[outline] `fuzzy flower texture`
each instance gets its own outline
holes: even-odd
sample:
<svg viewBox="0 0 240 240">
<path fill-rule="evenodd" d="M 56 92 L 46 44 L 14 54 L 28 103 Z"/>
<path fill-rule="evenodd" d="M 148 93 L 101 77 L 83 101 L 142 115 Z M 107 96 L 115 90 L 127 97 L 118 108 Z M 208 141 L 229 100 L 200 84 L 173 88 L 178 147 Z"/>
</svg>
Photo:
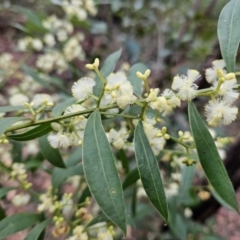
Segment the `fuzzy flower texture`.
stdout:
<svg viewBox="0 0 240 240">
<path fill-rule="evenodd" d="M 212 68 L 206 69 L 206 79 L 211 84 L 210 88 L 199 90 L 196 83 L 201 77 L 198 71 L 194 70 L 188 70 L 187 75 L 178 75 L 174 77 L 171 89 L 166 89 L 161 93 L 159 88 L 149 89 L 140 100 L 144 100 L 148 107 L 156 111 L 162 116 L 172 113 L 174 108 L 179 107 L 182 101 L 190 101 L 198 96 L 207 96 L 211 98 L 205 107 L 205 113 L 208 124 L 213 127 L 218 126 L 227 125 L 236 119 L 238 109 L 232 103 L 240 96 L 236 90 L 237 86 L 237 81 L 234 73 L 228 73 L 225 69 L 225 64 L 223 60 L 217 60 L 212 63 Z M 87 117 L 89 113 L 86 113 L 89 108 L 93 109 L 99 106 L 102 108 L 109 106 L 111 107 L 104 112 L 110 114 L 106 116 L 113 115 L 131 105 L 136 103 L 139 99 L 134 94 L 132 85 L 123 72 L 112 73 L 106 78 L 104 88 L 100 98 L 94 95 L 94 87 L 97 88 L 95 80 L 89 77 L 84 77 L 75 82 L 72 87 L 72 96 L 76 99 L 76 103 L 70 106 L 64 111 L 64 115 L 71 115 L 77 113 L 76 116 L 70 118 L 70 119 L 52 123 L 52 127 L 56 133 L 49 134 L 48 139 L 52 147 L 57 148 L 61 147 L 65 148 L 82 144 L 84 131 L 87 121 Z M 158 155 L 163 148 L 165 143 L 165 139 L 168 139 L 168 134 L 156 127 L 157 123 L 154 118 L 150 118 L 145 114 L 143 117 L 144 128 L 155 155 Z M 127 147 L 131 147 L 131 143 L 127 141 L 130 131 L 126 124 L 122 124 L 118 130 L 112 128 L 107 134 L 108 140 L 115 148 L 120 149 Z M 146 81 L 150 71 L 143 74 L 137 74 L 142 80 Z M 91 66 L 89 63 L 90 69 L 99 65 L 99 60 Z M 111 108 L 112 104 L 117 104 L 117 108 Z"/>
<path fill-rule="evenodd" d="M 206 79 L 209 84 L 211 84 L 210 90 L 214 93 L 211 95 L 211 99 L 205 106 L 205 114 L 209 125 L 214 127 L 219 126 L 227 125 L 236 119 L 238 112 L 238 108 L 233 105 L 233 102 L 239 97 L 239 93 L 236 90 L 237 86 L 237 82 L 236 77 L 234 73 L 227 73 L 226 69 L 226 65 L 224 60 L 214 60 L 211 68 L 206 69 L 205 74 Z M 184 101 L 185 100 L 191 101 L 194 98 L 198 96 L 198 87 L 195 82 L 200 79 L 200 75 L 198 71 L 194 70 L 188 70 L 187 75 L 175 76 L 173 80 L 172 86 L 172 90 L 176 91 L 179 98 Z"/>
</svg>

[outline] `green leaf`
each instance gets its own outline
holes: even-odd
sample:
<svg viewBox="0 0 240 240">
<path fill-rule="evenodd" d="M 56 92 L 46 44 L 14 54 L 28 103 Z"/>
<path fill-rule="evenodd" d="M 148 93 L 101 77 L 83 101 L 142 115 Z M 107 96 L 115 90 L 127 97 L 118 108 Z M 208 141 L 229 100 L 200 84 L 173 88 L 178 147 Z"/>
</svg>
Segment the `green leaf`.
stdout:
<svg viewBox="0 0 240 240">
<path fill-rule="evenodd" d="M 7 129 L 7 128 L 11 126 L 15 123 L 19 121 L 26 120 L 28 119 L 24 117 L 6 117 L 8 118 L 4 118 L 0 119 L 0 137 Z"/>
<path fill-rule="evenodd" d="M 226 170 L 217 150 L 216 146 L 212 137 L 200 116 L 194 104 L 190 103 L 188 108 L 189 120 L 191 129 L 200 161 L 203 169 L 209 181 L 215 190 L 222 198 L 225 201 L 234 209 L 238 212 L 238 206 L 236 196 L 231 182 L 229 178 Z"/>
<path fill-rule="evenodd" d="M 122 49 L 121 49 L 117 51 L 108 56 L 108 57 L 105 61 L 103 66 L 102 67 L 100 71 L 105 79 L 109 74 L 113 72 L 118 61 L 121 55 L 122 51 Z M 98 76 L 96 76 L 95 80 L 96 84 L 93 89 L 93 92 L 95 96 L 100 96 L 103 86 L 103 84 Z"/>
<path fill-rule="evenodd" d="M 18 141 L 11 140 L 10 142 L 12 145 L 12 149 L 11 154 L 13 163 L 14 162 L 22 162 L 22 158 L 23 156 L 22 151 L 23 153 L 23 147 L 21 142 L 16 142 Z"/>
<path fill-rule="evenodd" d="M 129 159 L 126 154 L 125 150 L 121 149 L 120 149 L 117 154 L 117 160 L 118 158 L 121 162 L 124 172 L 127 173 L 129 172 Z"/>
<path fill-rule="evenodd" d="M 82 161 L 82 147 L 80 146 L 78 146 L 72 154 L 66 159 L 65 163 L 67 167 L 74 166 Z"/>
<path fill-rule="evenodd" d="M 42 25 L 42 23 L 40 19 L 37 15 L 37 14 L 32 11 L 31 10 L 24 7 L 17 6 L 16 9 L 19 13 L 19 11 L 27 17 L 29 21 L 37 27 L 42 30 L 46 30 L 45 29 Z"/>
<path fill-rule="evenodd" d="M 181 182 L 178 193 L 179 193 L 178 198 L 178 203 L 185 203 L 185 204 L 191 199 L 190 194 L 189 192 L 192 185 L 192 182 L 195 174 L 196 166 L 197 165 L 192 165 L 194 166 L 184 166 L 181 171 Z"/>
<path fill-rule="evenodd" d="M 26 132 L 20 134 L 8 135 L 7 137 L 10 139 L 17 141 L 27 141 L 38 138 L 52 131 L 51 124 L 49 123 L 45 123 L 30 130 Z"/>
<path fill-rule="evenodd" d="M 136 63 L 130 68 L 128 76 L 128 79 L 131 83 L 133 87 L 133 90 L 136 95 L 141 96 L 142 94 L 142 80 L 140 79 L 136 76 L 136 72 L 139 71 L 144 74 L 147 69 L 147 68 L 144 64 L 140 63 Z"/>
<path fill-rule="evenodd" d="M 132 185 L 133 184 L 140 178 L 138 168 L 135 168 L 130 171 L 128 173 L 123 181 L 122 185 L 123 189 L 125 189 Z"/>
<path fill-rule="evenodd" d="M 218 21 L 218 36 L 221 50 L 222 56 L 225 61 L 227 68 L 229 72 L 234 72 L 235 68 L 235 64 L 237 51 L 239 45 L 240 39 L 239 23 L 240 21 L 240 0 L 230 0 L 225 6 L 222 10 Z"/>
<path fill-rule="evenodd" d="M 0 199 L 4 197 L 9 191 L 16 189 L 15 187 L 2 187 L 4 188 L 0 188 Z"/>
<path fill-rule="evenodd" d="M 174 196 L 170 198 L 168 204 L 169 202 L 169 226 L 171 230 L 177 239 L 184 240 L 188 239 L 187 238 L 187 225 L 184 220 L 182 216 L 177 212 L 177 198 L 178 197 Z"/>
<path fill-rule="evenodd" d="M 211 193 L 211 194 L 217 201 L 220 205 L 224 207 L 228 210 L 232 210 L 232 208 L 222 199 L 212 187 L 209 188 L 209 189 Z"/>
<path fill-rule="evenodd" d="M 69 177 L 77 175 L 83 175 L 83 169 L 82 164 L 79 165 L 70 167 L 65 169 L 57 168 L 54 169 L 52 175 L 52 183 L 53 189 L 55 189 L 59 187 L 62 183 L 66 179 Z"/>
<path fill-rule="evenodd" d="M 4 239 L 9 236 L 15 233 L 25 229 L 31 226 L 40 220 L 40 216 L 39 214 L 31 213 L 18 213 L 20 214 L 16 214 L 3 219 L 4 220 L 0 221 L 0 239 Z"/>
<path fill-rule="evenodd" d="M 39 238 L 39 237 L 44 230 L 49 224 L 51 221 L 51 219 L 48 219 L 44 221 L 35 226 L 28 234 L 24 239 L 25 240 L 38 240 Z"/>
<path fill-rule="evenodd" d="M 31 68 L 26 65 L 22 65 L 24 66 L 22 67 L 25 73 L 33 78 L 33 80 L 34 80 L 38 83 L 44 87 L 49 90 L 54 90 L 52 86 L 50 86 L 50 84 L 45 80 L 41 77 L 39 75 L 35 70 Z"/>
<path fill-rule="evenodd" d="M 160 173 L 157 161 L 154 155 L 144 130 L 142 122 L 139 122 L 135 130 L 134 136 L 135 154 L 140 177 L 144 188 L 150 200 L 159 213 L 160 213 L 167 223 L 168 220 L 168 208 L 165 194 Z"/>
<path fill-rule="evenodd" d="M 115 163 L 115 159 L 104 130 L 102 125 L 101 118 L 99 111 L 95 110 L 90 116 L 86 125 L 84 133 L 83 148 L 83 166 L 86 180 L 90 190 L 93 196 L 103 212 L 110 220 L 122 229 L 126 235 L 126 211 L 123 197 L 123 193 L 120 180 Z"/>
<path fill-rule="evenodd" d="M 6 214 L 4 210 L 0 204 L 0 221 L 6 217 Z"/>
<path fill-rule="evenodd" d="M 57 77 L 55 77 L 47 75 L 45 78 L 46 78 L 46 81 L 56 86 L 64 92 L 64 93 L 69 94 L 69 93 L 66 88 L 66 86 L 64 86 L 63 80 Z"/>
<path fill-rule="evenodd" d="M 25 168 L 28 169 L 37 169 L 41 167 L 43 162 L 37 159 L 33 159 L 29 160 L 29 161 L 25 163 Z"/>
<path fill-rule="evenodd" d="M 13 27 L 22 31 L 23 32 L 27 34 L 30 34 L 29 30 L 21 24 L 13 22 L 9 22 L 8 24 Z"/>
<path fill-rule="evenodd" d="M 172 230 L 176 238 L 177 237 L 179 239 L 183 240 L 187 239 L 187 233 L 186 224 L 184 224 L 184 220 L 182 216 L 178 213 L 177 212 L 174 222 L 170 221 L 169 226 L 170 224 L 170 229 Z"/>
<path fill-rule="evenodd" d="M 66 167 L 61 155 L 58 149 L 55 149 L 51 147 L 50 143 L 49 143 L 46 135 L 39 138 L 39 142 L 41 151 L 44 156 L 49 162 L 55 166 L 60 168 L 64 168 Z"/>
<path fill-rule="evenodd" d="M 10 112 L 22 110 L 26 109 L 25 108 L 24 106 L 2 106 L 4 107 L 0 107 L 0 111 L 1 113 Z"/>
<path fill-rule="evenodd" d="M 83 190 L 81 195 L 78 201 L 78 204 L 81 204 L 85 202 L 86 198 L 91 196 L 91 193 L 88 186 L 86 186 Z"/>
<path fill-rule="evenodd" d="M 67 107 L 72 105 L 72 104 L 76 103 L 76 99 L 74 98 L 70 98 L 66 100 L 65 101 L 54 106 L 53 110 L 52 110 L 54 117 L 62 115 L 62 114 Z"/>
<path fill-rule="evenodd" d="M 84 228 L 86 229 L 92 226 L 101 222 L 107 222 L 111 221 L 106 217 L 106 215 L 102 213 L 92 219 Z"/>
</svg>

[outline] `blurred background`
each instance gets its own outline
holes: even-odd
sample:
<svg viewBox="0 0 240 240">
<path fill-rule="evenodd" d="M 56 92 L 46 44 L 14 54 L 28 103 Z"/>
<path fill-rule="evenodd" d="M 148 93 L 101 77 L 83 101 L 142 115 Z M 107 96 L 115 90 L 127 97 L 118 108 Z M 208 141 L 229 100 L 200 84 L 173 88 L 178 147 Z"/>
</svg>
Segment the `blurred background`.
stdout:
<svg viewBox="0 0 240 240">
<path fill-rule="evenodd" d="M 200 88 L 208 87 L 204 74 L 204 69 L 211 67 L 212 60 L 221 59 L 221 55 L 217 37 L 217 21 L 222 8 L 228 2 L 221 0 L 187 0 L 183 1 L 173 0 L 97 0 L 93 1 L 63 0 L 0 0 L 0 105 L 18 105 L 21 98 L 23 102 L 33 97 L 35 93 L 41 93 L 45 92 L 53 94 L 55 100 L 61 102 L 69 97 L 70 89 L 73 82 L 86 75 L 93 76 L 85 68 L 85 63 L 92 63 L 97 56 L 102 63 L 112 53 L 121 48 L 123 52 L 116 69 L 128 72 L 132 65 L 141 62 L 151 69 L 150 86 L 162 89 L 169 88 L 175 75 L 186 73 L 187 69 L 196 69 L 202 74 L 202 78 L 197 82 Z M 165 226 L 161 219 L 144 197 L 141 186 L 132 189 L 128 194 L 131 200 L 132 192 L 136 192 L 136 206 L 131 201 L 130 206 L 133 215 L 136 228 L 131 228 L 129 239 L 145 240 L 173 239 L 202 239 L 206 240 L 223 239 L 236 240 L 240 239 L 240 218 L 236 213 L 220 205 L 221 201 L 209 189 L 199 165 L 188 175 L 184 175 L 185 171 L 170 156 L 162 154 L 161 158 L 166 190 L 171 198 L 170 210 L 177 220 L 171 226 Z M 239 118 L 230 127 L 214 129 L 213 136 L 223 138 L 230 136 L 226 144 L 219 146 L 225 165 L 236 190 L 240 184 L 240 155 Z M 175 113 L 167 118 L 168 128 L 175 133 L 178 129 L 189 130 L 187 118 L 187 104 L 183 104 Z M 49 182 L 49 178 L 44 174 L 37 172 L 32 180 L 42 184 Z M 5 199 L 4 205 L 8 214 L 22 210 L 7 203 L 10 199 Z M 195 101 L 200 110 L 207 100 L 203 98 Z M 6 161 L 15 156 L 3 156 L 5 150 L 0 150 L 2 161 Z M 181 189 L 187 186 L 187 195 L 181 196 Z M 7 239 L 21 239 L 21 235 L 16 235 Z M 33 156 L 36 152 L 28 150 Z M 238 199 L 240 199 L 240 192 L 237 191 Z M 20 96 L 16 102 L 16 95 Z"/>
</svg>

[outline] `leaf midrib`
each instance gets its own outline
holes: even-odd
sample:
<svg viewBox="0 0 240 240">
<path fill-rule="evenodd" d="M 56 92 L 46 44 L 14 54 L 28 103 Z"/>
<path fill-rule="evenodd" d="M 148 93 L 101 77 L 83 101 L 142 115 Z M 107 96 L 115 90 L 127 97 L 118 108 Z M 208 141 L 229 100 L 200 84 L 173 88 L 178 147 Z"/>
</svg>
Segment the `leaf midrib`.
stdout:
<svg viewBox="0 0 240 240">
<path fill-rule="evenodd" d="M 212 151 L 212 149 L 211 149 L 206 141 L 204 136 L 200 130 L 198 123 L 196 120 L 195 113 L 191 115 L 193 116 L 195 123 L 196 127 L 197 127 L 200 134 L 202 138 L 206 144 L 208 148 L 208 149 L 211 154 L 213 158 L 215 163 L 217 163 L 218 170 L 219 169 L 220 169 L 220 173 L 225 180 L 229 180 L 225 178 L 225 173 L 223 173 L 223 169 L 221 167 L 220 163 L 216 160 L 215 156 Z M 199 159 L 201 159 L 200 156 Z M 210 179 L 209 181 L 211 182 Z"/>
<path fill-rule="evenodd" d="M 163 211 L 164 209 L 163 210 L 162 205 L 159 198 L 158 192 L 156 188 L 155 182 L 152 174 L 151 168 L 149 162 L 148 155 L 147 155 L 145 146 L 144 146 L 142 137 L 140 133 L 140 127 L 138 131 L 139 133 L 138 132 L 139 136 L 139 137 L 141 141 L 145 155 L 147 160 L 148 166 L 149 167 L 152 180 L 153 184 L 154 184 L 154 188 L 157 195 L 158 201 L 160 205 L 161 210 Z M 140 170 L 139 173 L 141 176 Z"/>
<path fill-rule="evenodd" d="M 237 4 L 238 6 L 239 0 L 237 0 L 235 6 L 234 7 L 233 13 L 231 19 L 230 30 L 229 35 L 230 35 L 228 43 L 228 53 L 230 52 L 230 48 L 231 44 L 229 43 L 231 43 L 232 35 L 232 28 L 233 30 L 232 26 L 233 20 L 237 7 L 235 7 Z M 228 62 L 229 60 L 230 55 L 228 54 Z"/>
<path fill-rule="evenodd" d="M 95 113 L 94 118 L 94 132 L 95 140 L 98 152 L 98 154 L 100 158 L 101 167 L 104 175 L 105 182 L 107 186 L 110 197 L 116 213 L 117 213 L 118 219 L 121 219 L 117 210 L 117 206 L 116 208 L 115 203 L 112 197 L 110 189 L 108 183 L 106 175 L 104 169 L 103 164 L 103 160 L 101 154 L 100 148 L 97 140 L 96 125 L 96 119 L 97 115 Z"/>
</svg>

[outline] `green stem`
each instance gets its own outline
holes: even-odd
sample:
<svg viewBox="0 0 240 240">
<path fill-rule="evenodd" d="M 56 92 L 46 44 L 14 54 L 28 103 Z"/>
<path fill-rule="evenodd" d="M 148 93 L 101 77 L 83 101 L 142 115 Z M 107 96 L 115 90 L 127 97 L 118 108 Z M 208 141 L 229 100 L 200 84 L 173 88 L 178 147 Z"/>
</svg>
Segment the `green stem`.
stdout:
<svg viewBox="0 0 240 240">
<path fill-rule="evenodd" d="M 213 92 L 214 90 L 211 88 L 207 88 L 203 89 L 197 90 L 197 96 L 210 96 Z"/>
<path fill-rule="evenodd" d="M 144 115 L 147 107 L 147 103 L 145 103 L 142 109 L 141 116 L 140 114 L 140 118 L 143 122 L 144 118 Z"/>
<path fill-rule="evenodd" d="M 137 116 L 128 115 L 122 114 L 117 114 L 105 112 L 100 112 L 101 114 L 106 115 L 118 116 L 126 118 L 136 119 L 140 118 Z"/>
<path fill-rule="evenodd" d="M 187 149 L 191 148 L 195 148 L 195 146 L 188 145 L 182 142 L 178 139 L 170 135 L 169 135 L 172 140 L 178 143 Z"/>
<path fill-rule="evenodd" d="M 134 127 L 132 123 L 129 118 L 125 118 L 126 121 L 128 125 L 130 130 L 132 131 L 130 132 L 134 132 Z"/>
<path fill-rule="evenodd" d="M 90 113 L 91 113 L 97 108 L 94 108 L 90 109 L 73 113 L 68 114 L 53 118 L 46 119 L 37 121 L 33 123 L 31 119 L 29 122 L 24 123 L 14 126 L 11 127 L 6 130 L 5 133 L 21 129 L 25 128 L 42 124 L 46 123 L 57 122 L 68 118 L 73 117 Z M 111 104 L 113 105 L 108 105 L 104 107 L 100 108 L 100 110 L 105 110 L 118 107 L 117 106 L 117 104 Z"/>
<path fill-rule="evenodd" d="M 107 83 L 107 82 L 99 70 L 100 69 L 94 69 L 96 72 L 98 76 L 104 85 L 108 84 Z"/>
<path fill-rule="evenodd" d="M 147 79 L 145 79 L 144 82 L 145 87 L 148 94 L 150 93 L 150 90 Z"/>
</svg>

